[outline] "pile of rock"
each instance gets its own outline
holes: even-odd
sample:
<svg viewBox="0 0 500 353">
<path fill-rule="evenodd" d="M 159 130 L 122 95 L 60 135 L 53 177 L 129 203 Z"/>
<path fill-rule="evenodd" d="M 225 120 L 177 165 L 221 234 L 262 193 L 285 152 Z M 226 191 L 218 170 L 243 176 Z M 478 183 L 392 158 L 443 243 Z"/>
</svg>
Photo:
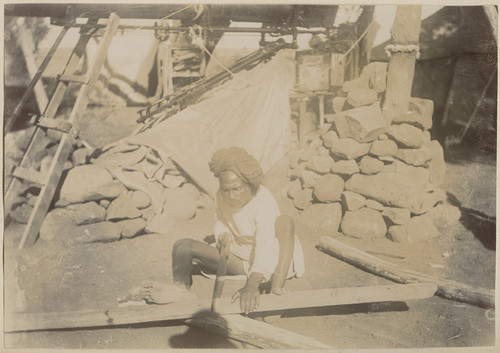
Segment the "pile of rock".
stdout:
<svg viewBox="0 0 500 353">
<path fill-rule="evenodd" d="M 82 243 L 97 242 L 108 242 L 128 238 L 147 233 L 166 233 L 173 229 L 176 222 L 189 220 L 194 217 L 201 202 L 199 190 L 192 184 L 185 182 L 179 183 L 172 188 L 168 188 L 158 183 L 155 196 L 150 193 L 151 188 L 140 190 L 140 186 L 132 187 L 133 183 L 126 187 L 123 182 L 113 177 L 107 169 L 97 164 L 87 164 L 78 166 L 70 170 L 64 181 L 54 209 L 48 212 L 40 231 L 40 238 L 48 241 L 56 239 L 65 241 L 71 240 Z"/>
<path fill-rule="evenodd" d="M 18 130 L 7 133 L 5 138 L 4 183 L 4 191 L 6 191 L 12 179 L 12 172 L 20 163 L 25 153 L 31 138 L 34 132 L 35 127 L 30 127 L 26 129 Z M 61 138 L 61 133 L 53 130 L 48 130 L 46 136 L 38 140 L 36 148 L 36 152 L 31 159 L 26 159 L 25 168 L 31 171 L 38 172 L 45 176 L 49 169 Z M 31 182 L 24 181 L 21 191 L 14 203 L 10 216 L 13 220 L 19 223 L 27 223 L 29 217 L 33 210 L 39 189 L 32 186 Z M 85 147 L 81 141 L 77 140 L 74 145 L 74 149 L 62 168 L 66 170 L 86 163 L 90 150 Z"/>
<path fill-rule="evenodd" d="M 296 208 L 303 210 L 301 218 L 311 226 L 318 226 L 330 232 L 340 231 L 350 237 L 365 239 L 381 238 L 385 236 L 395 242 L 413 242 L 439 236 L 433 221 L 449 210 L 442 204 L 446 199 L 446 193 L 438 187 L 444 181 L 445 169 L 443 150 L 438 141 L 432 141 L 428 130 L 432 124 L 433 101 L 411 97 L 408 113 L 394 117 L 392 122 L 385 121 L 380 106 L 380 100 L 385 88 L 387 64 L 373 63 L 366 66 L 359 78 L 344 84 L 345 97 L 335 97 L 332 102 L 334 113 L 326 116 L 327 123 L 320 128 L 317 135 L 310 138 L 308 147 L 290 155 L 290 176 L 293 180 L 287 191 Z"/>
</svg>

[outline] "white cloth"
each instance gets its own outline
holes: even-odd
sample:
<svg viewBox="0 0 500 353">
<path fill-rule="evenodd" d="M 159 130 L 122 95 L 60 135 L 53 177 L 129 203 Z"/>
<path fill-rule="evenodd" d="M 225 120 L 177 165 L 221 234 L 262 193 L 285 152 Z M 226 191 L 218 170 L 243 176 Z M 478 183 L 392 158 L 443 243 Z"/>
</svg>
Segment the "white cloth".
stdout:
<svg viewBox="0 0 500 353">
<path fill-rule="evenodd" d="M 279 208 L 272 194 L 268 189 L 261 185 L 252 200 L 240 209 L 235 209 L 226 204 L 218 192 L 216 199 L 216 222 L 214 228 L 214 234 L 216 238 L 225 233 L 230 233 L 232 240 L 230 250 L 234 255 L 242 259 L 245 270 L 248 276 L 252 273 L 262 273 L 266 281 L 270 279 L 279 261 L 279 242 L 275 235 L 275 223 L 280 214 Z M 297 237 L 295 243 L 292 261 L 288 275 L 299 277 L 304 271 L 304 264 L 303 253 Z"/>
</svg>

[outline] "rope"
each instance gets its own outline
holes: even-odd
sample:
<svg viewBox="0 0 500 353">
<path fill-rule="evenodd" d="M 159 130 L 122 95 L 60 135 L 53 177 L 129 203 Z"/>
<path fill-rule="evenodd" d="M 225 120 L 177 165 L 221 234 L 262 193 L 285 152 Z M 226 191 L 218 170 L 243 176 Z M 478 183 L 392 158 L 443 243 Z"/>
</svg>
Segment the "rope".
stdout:
<svg viewBox="0 0 500 353">
<path fill-rule="evenodd" d="M 212 55 L 204 45 L 203 42 L 198 42 L 200 43 L 197 43 L 210 57 L 214 62 L 231 75 L 231 77 L 244 82 L 248 84 L 248 85 L 255 86 L 261 85 L 264 83 L 257 83 L 251 82 L 234 73 L 220 62 L 216 58 L 216 57 Z"/>
<path fill-rule="evenodd" d="M 407 45 L 397 44 L 390 44 L 385 47 L 385 51 L 386 55 L 390 58 L 391 57 L 393 53 L 406 53 L 408 54 L 415 53 L 417 59 L 419 58 L 420 54 L 420 49 L 418 44 L 411 44 Z"/>
<path fill-rule="evenodd" d="M 351 46 L 343 55 L 332 64 L 328 67 L 323 70 L 323 72 L 325 72 L 329 70 L 340 62 L 355 48 L 368 32 L 368 31 L 372 25 L 377 21 L 373 20 L 367 27 L 365 30 Z M 296 87 L 302 85 L 306 82 L 308 82 L 314 77 L 311 77 L 300 83 L 297 83 L 293 86 Z"/>
</svg>

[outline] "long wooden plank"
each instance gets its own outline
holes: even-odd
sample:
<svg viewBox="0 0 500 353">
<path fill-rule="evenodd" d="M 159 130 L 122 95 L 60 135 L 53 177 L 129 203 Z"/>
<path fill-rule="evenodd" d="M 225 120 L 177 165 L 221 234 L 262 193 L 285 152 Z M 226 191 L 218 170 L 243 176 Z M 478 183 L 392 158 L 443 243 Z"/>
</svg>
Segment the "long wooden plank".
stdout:
<svg viewBox="0 0 500 353">
<path fill-rule="evenodd" d="M 433 283 L 437 285 L 437 290 L 436 294 L 445 298 L 489 308 L 495 308 L 495 291 L 493 290 L 475 287 L 453 281 L 435 277 L 415 271 L 403 268 L 392 263 L 377 258 L 328 236 L 324 236 L 319 240 L 318 248 L 335 257 L 370 273 L 392 280 L 399 283 Z"/>
<path fill-rule="evenodd" d="M 106 310 L 88 310 L 69 312 L 32 313 L 20 313 L 5 317 L 5 332 L 72 328 L 95 327 L 183 319 L 189 319 L 204 311 L 210 311 L 211 299 L 160 305 L 147 305 L 126 307 Z M 406 284 L 404 285 L 394 285 L 322 289 L 287 293 L 280 296 L 269 294 L 261 295 L 259 308 L 255 312 L 261 312 L 293 309 L 389 301 L 403 301 L 427 298 L 433 296 L 437 288 L 435 284 Z M 217 313 L 221 315 L 241 313 L 238 301 L 232 304 L 230 296 L 219 299 Z"/>
<path fill-rule="evenodd" d="M 81 88 L 70 116 L 67 122 L 72 123 L 75 131 L 64 135 L 62 137 L 48 172 L 48 176 L 46 185 L 41 191 L 36 200 L 32 214 L 30 216 L 18 247 L 19 249 L 23 248 L 25 244 L 32 244 L 35 240 L 53 197 L 62 173 L 65 162 L 71 152 L 74 136 L 77 132 L 80 118 L 88 103 L 89 93 L 97 79 L 99 73 L 107 54 L 107 50 L 118 27 L 120 19 L 117 15 L 112 14 L 109 19 L 105 32 L 93 64 L 88 73 L 89 81 L 87 85 L 83 85 Z"/>
<path fill-rule="evenodd" d="M 186 321 L 187 323 L 242 342 L 249 343 L 257 347 L 265 349 L 323 349 L 332 347 L 322 343 L 313 338 L 301 335 L 294 332 L 273 326 L 269 324 L 239 315 L 224 315 L 220 316 L 207 313 L 207 315 L 202 315 Z"/>
</svg>

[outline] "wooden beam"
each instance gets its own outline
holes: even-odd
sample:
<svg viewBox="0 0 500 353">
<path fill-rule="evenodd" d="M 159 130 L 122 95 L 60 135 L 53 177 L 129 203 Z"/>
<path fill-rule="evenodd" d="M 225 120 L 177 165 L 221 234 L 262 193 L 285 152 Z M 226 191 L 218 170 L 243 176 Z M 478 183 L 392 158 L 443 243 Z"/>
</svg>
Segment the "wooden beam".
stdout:
<svg viewBox="0 0 500 353">
<path fill-rule="evenodd" d="M 17 313 L 5 318 L 5 332 L 29 331 L 38 330 L 110 326 L 128 324 L 172 320 L 189 319 L 204 311 L 210 310 L 211 299 L 160 305 L 146 305 L 125 307 L 106 310 L 88 310 L 68 312 L 28 313 Z M 260 296 L 260 305 L 255 312 L 263 312 L 292 309 L 389 301 L 401 301 L 428 298 L 434 295 L 437 286 L 433 284 L 407 284 L 405 285 L 395 285 L 343 288 L 323 289 L 288 293 L 279 296 L 272 294 L 265 294 Z M 219 300 L 217 313 L 221 315 L 232 314 L 237 314 L 241 312 L 238 302 L 232 303 L 231 297 L 224 297 Z"/>
<path fill-rule="evenodd" d="M 436 294 L 445 298 L 488 308 L 495 308 L 495 291 L 493 290 L 475 287 L 449 280 L 435 277 L 415 271 L 403 268 L 392 263 L 377 258 L 328 236 L 324 236 L 319 240 L 318 248 L 335 257 L 363 270 L 399 283 L 433 283 L 437 285 L 437 290 Z"/>
<path fill-rule="evenodd" d="M 417 51 L 405 51 L 412 46 L 418 45 L 421 25 L 421 6 L 409 5 L 402 5 L 397 7 L 394 23 L 391 30 L 391 34 L 394 47 L 388 66 L 387 83 L 383 110 L 385 118 L 388 124 L 391 123 L 395 116 L 401 114 L 405 114 L 408 109 L 415 68 L 416 57 Z"/>
<path fill-rule="evenodd" d="M 20 44 L 25 60 L 27 68 L 29 75 L 32 80 L 37 76 L 38 70 L 38 66 L 36 62 L 35 53 L 35 44 L 33 40 L 33 37 L 30 31 L 26 26 L 24 19 L 20 18 L 18 22 L 19 33 L 20 39 L 19 37 Z M 42 83 L 41 80 L 37 80 L 34 86 L 34 91 L 37 104 L 40 112 L 43 113 L 48 103 L 48 98 Z"/>
<path fill-rule="evenodd" d="M 322 343 L 313 338 L 301 335 L 294 332 L 273 326 L 269 324 L 239 315 L 215 315 L 208 311 L 205 315 L 200 315 L 191 319 L 187 320 L 187 323 L 242 342 L 248 343 L 260 348 L 269 349 L 317 349 L 332 348 L 332 347 Z"/>
</svg>

